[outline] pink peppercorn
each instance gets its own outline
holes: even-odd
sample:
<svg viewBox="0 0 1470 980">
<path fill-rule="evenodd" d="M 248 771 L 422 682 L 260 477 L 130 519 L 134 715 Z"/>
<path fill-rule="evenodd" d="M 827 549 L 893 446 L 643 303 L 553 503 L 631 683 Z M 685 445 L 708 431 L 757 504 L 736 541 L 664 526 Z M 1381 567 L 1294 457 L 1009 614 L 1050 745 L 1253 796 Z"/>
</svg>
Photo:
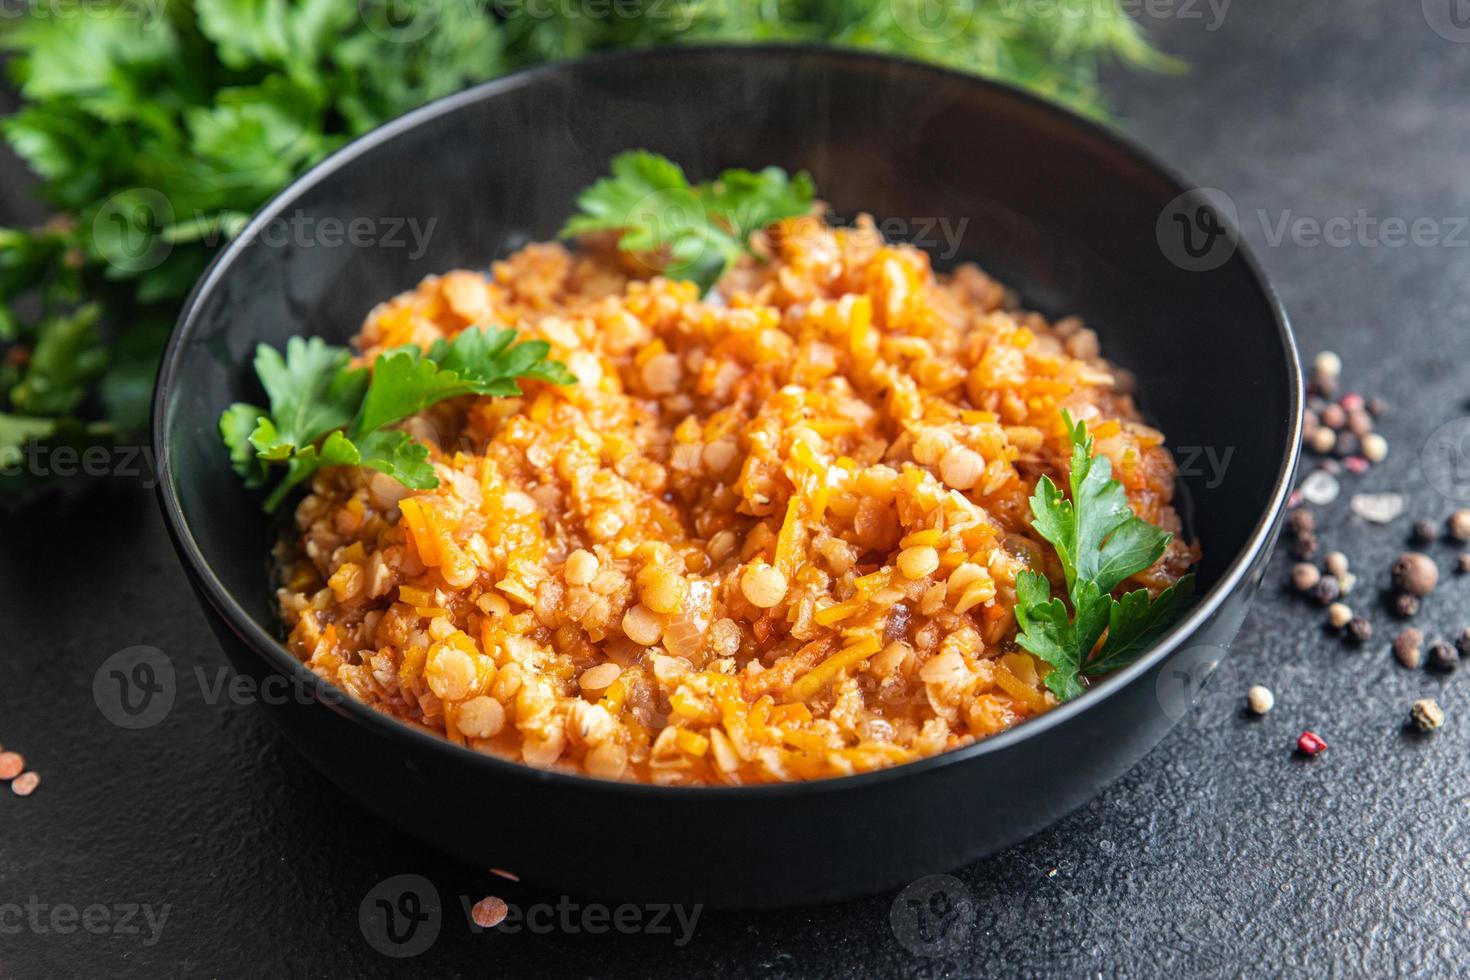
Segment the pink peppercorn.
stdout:
<svg viewBox="0 0 1470 980">
<path fill-rule="evenodd" d="M 1296 743 L 1298 751 L 1309 756 L 1315 756 L 1327 748 L 1327 743 L 1315 733 L 1310 731 L 1304 731 L 1298 738 Z"/>
<path fill-rule="evenodd" d="M 1367 457 L 1355 455 L 1348 458 L 1344 461 L 1344 465 L 1348 471 L 1360 475 L 1367 472 L 1371 465 Z"/>
<path fill-rule="evenodd" d="M 1346 411 L 1350 412 L 1363 410 L 1365 406 L 1365 401 L 1362 395 L 1354 391 L 1343 396 L 1339 404 Z"/>
</svg>

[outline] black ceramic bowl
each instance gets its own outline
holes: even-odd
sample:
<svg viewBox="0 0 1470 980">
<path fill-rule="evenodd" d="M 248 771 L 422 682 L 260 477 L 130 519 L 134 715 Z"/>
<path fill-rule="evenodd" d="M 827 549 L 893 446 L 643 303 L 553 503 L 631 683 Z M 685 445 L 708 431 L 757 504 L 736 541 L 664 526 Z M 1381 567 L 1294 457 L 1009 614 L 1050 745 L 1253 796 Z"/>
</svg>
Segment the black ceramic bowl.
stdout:
<svg viewBox="0 0 1470 980">
<path fill-rule="evenodd" d="M 1296 463 L 1301 393 L 1294 346 L 1280 306 L 1245 250 L 1206 235 L 1213 224 L 1175 176 L 1111 132 L 1022 93 L 961 74 L 880 57 L 808 47 L 682 49 L 591 58 L 512 76 L 431 104 L 359 140 L 306 175 L 265 207 L 220 256 L 194 291 L 170 343 L 157 385 L 154 425 L 163 511 L 185 568 L 235 669 L 258 679 L 282 673 L 317 694 L 273 707 L 280 726 L 324 776 L 400 827 L 480 865 L 508 868 L 549 889 L 634 900 L 701 901 L 733 906 L 796 905 L 869 893 L 964 864 L 1032 834 L 1088 799 L 1134 764 L 1190 706 L 1192 694 L 1233 638 L 1262 574 Z M 344 343 L 375 302 L 450 267 L 479 267 L 529 241 L 553 238 L 582 187 L 603 172 L 613 153 L 638 146 L 668 155 L 699 179 L 727 166 L 805 168 L 838 213 L 867 211 L 942 244 L 942 228 L 959 229 L 958 257 L 978 260 L 1044 313 L 1079 313 L 1100 331 L 1106 355 L 1137 373 L 1144 410 L 1171 436 L 1205 556 L 1199 569 L 1202 599 L 1157 648 L 1080 699 L 978 745 L 890 770 L 821 782 L 746 788 L 661 788 L 545 772 L 460 749 L 325 690 L 281 645 L 266 562 L 272 529 L 232 471 L 216 432 L 216 417 L 233 400 L 257 397 L 250 365 L 254 345 L 306 332 Z M 333 220 L 344 237 L 355 218 L 377 241 L 328 239 Z M 408 232 L 407 218 L 433 230 L 420 242 Z"/>
</svg>

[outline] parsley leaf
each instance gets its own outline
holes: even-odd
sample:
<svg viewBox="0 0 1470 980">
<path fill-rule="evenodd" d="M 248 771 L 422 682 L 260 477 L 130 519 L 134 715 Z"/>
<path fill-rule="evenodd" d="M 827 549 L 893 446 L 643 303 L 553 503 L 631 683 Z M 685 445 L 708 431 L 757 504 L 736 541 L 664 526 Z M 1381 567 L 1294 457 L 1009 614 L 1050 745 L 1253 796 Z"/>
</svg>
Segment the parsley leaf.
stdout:
<svg viewBox="0 0 1470 980">
<path fill-rule="evenodd" d="M 681 168 L 670 160 L 641 149 L 616 155 L 610 163 L 610 176 L 599 179 L 579 195 L 577 203 L 582 213 L 571 217 L 560 233 L 564 238 L 596 231 L 618 231 L 620 250 L 653 254 L 667 277 L 693 280 L 705 291 L 743 255 L 751 254 L 750 235 L 781 219 L 809 213 L 816 193 L 811 177 L 803 172 L 792 177 L 778 167 L 768 167 L 758 172 L 726 169 L 715 181 L 691 186 Z"/>
<path fill-rule="evenodd" d="M 1189 574 L 1151 600 L 1147 589 L 1137 589 L 1116 600 L 1111 593 L 1124 581 L 1159 561 L 1173 536 L 1133 514 L 1122 485 L 1112 478 L 1110 460 L 1094 454 L 1094 442 L 1083 423 L 1063 412 L 1072 448 L 1069 479 L 1070 501 L 1047 475 L 1040 479 L 1030 501 L 1034 527 L 1057 551 L 1073 612 L 1070 618 L 1063 600 L 1051 597 L 1051 586 L 1043 574 L 1029 570 L 1018 574 L 1016 615 L 1021 630 L 1016 642 L 1052 667 L 1044 683 L 1063 702 L 1083 693 L 1082 676 L 1100 676 L 1132 662 L 1171 625 L 1193 591 L 1194 577 Z M 1106 638 L 1094 657 L 1094 650 L 1106 630 Z"/>
<path fill-rule="evenodd" d="M 380 353 L 371 370 L 351 367 L 350 351 L 315 338 L 288 340 L 285 355 L 263 344 L 258 347 L 254 365 L 270 402 L 270 411 L 245 403 L 232 404 L 220 417 L 219 430 L 235 469 L 250 487 L 263 486 L 272 463 L 285 463 L 286 475 L 266 498 L 265 509 L 273 512 L 292 490 L 325 466 L 351 465 L 375 469 L 414 489 L 427 489 L 437 485 L 427 446 L 414 440 L 407 432 L 389 428 L 438 402 L 463 395 L 518 395 L 520 378 L 532 378 L 560 385 L 576 382 L 562 363 L 546 359 L 551 346 L 539 339 L 517 343 L 514 330 L 470 328 L 451 339 L 438 341 L 427 354 L 414 345 Z"/>
</svg>

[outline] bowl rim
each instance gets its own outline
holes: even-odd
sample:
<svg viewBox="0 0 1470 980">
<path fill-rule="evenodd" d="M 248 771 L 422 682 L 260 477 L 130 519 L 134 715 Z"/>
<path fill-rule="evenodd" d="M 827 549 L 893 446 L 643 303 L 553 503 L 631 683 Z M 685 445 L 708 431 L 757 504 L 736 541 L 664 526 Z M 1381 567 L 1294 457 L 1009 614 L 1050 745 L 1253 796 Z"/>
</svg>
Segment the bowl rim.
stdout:
<svg viewBox="0 0 1470 980">
<path fill-rule="evenodd" d="M 361 156 L 426 122 L 570 70 L 647 61 L 699 60 L 710 57 L 821 59 L 931 77 L 987 89 L 993 94 L 1107 144 L 1147 172 L 1182 191 L 1197 187 L 1129 136 L 1011 84 L 916 60 L 822 44 L 763 43 L 694 45 L 602 53 L 521 70 L 434 100 L 355 138 L 291 182 L 258 209 L 243 229 L 215 256 L 186 299 L 162 357 L 153 399 L 151 433 L 159 477 L 157 492 L 167 528 L 197 589 L 229 628 L 271 668 L 309 689 L 318 703 L 403 746 L 438 755 L 447 765 L 460 764 L 487 775 L 611 794 L 677 800 L 782 798 L 794 794 L 842 793 L 911 778 L 1003 751 L 1020 741 L 1039 736 L 1108 699 L 1172 654 L 1234 594 L 1271 537 L 1289 496 L 1300 457 L 1304 394 L 1301 364 L 1286 310 L 1262 268 L 1227 214 L 1220 216 L 1235 235 L 1236 252 L 1269 310 L 1286 363 L 1290 406 L 1286 447 L 1265 508 L 1243 546 L 1212 588 L 1145 654 L 1082 696 L 970 746 L 863 773 L 812 780 L 735 786 L 675 786 L 599 778 L 579 773 L 540 769 L 518 761 L 478 752 L 402 721 L 348 695 L 319 677 L 255 622 L 213 572 L 193 536 L 176 489 L 167 435 L 168 411 L 182 353 L 197 321 L 202 302 L 247 245 L 290 204 Z"/>
</svg>

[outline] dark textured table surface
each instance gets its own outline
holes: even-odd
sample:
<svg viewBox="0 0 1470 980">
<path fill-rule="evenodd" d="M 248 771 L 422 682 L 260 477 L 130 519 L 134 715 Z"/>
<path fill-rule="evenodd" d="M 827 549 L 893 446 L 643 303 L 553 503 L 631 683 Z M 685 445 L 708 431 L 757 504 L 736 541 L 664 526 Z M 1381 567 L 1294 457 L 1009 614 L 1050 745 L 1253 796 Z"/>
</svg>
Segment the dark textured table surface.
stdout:
<svg viewBox="0 0 1470 980">
<path fill-rule="evenodd" d="M 1329 347 L 1342 353 L 1349 387 L 1383 395 L 1394 407 L 1381 426 L 1393 445 L 1389 463 L 1344 482 L 1344 497 L 1320 511 L 1327 545 L 1346 551 L 1363 580 L 1352 597 L 1377 630 L 1362 650 L 1324 635 L 1320 616 L 1280 589 L 1290 560 L 1278 554 L 1260 600 L 1194 713 L 1126 778 L 1042 835 L 954 874 L 949 896 L 975 912 L 928 956 L 891 894 L 831 907 L 767 914 L 703 912 L 691 931 L 588 934 L 577 910 L 555 911 L 558 898 L 491 877 L 401 836 L 324 784 L 277 734 L 262 711 L 212 694 L 224 665 L 167 542 L 150 492 L 122 476 L 0 523 L 0 742 L 24 752 L 45 780 L 28 800 L 0 793 L 0 977 L 635 975 L 875 976 L 910 975 L 1463 975 L 1470 952 L 1470 666 L 1448 676 L 1400 669 L 1386 649 L 1396 627 L 1379 597 L 1412 515 L 1441 519 L 1455 506 L 1421 475 L 1419 450 L 1439 424 L 1470 413 L 1470 236 L 1464 228 L 1470 211 L 1470 32 L 1449 19 L 1451 1 L 1211 4 L 1182 0 L 1156 7 L 1155 37 L 1194 66 L 1184 76 L 1112 78 L 1125 128 L 1203 185 L 1224 190 L 1292 315 L 1305 354 Z M 181 679 L 176 706 L 157 726 L 132 732 L 112 726 L 93 703 L 93 675 L 109 654 L 132 645 L 153 645 L 171 657 Z M 379 882 L 402 873 L 427 878 L 445 906 L 436 942 L 413 960 L 384 957 L 359 928 L 359 909 Z M 461 904 L 494 892 L 523 910 L 549 902 L 551 929 L 479 933 L 469 928 Z M 1453 549 L 1434 548 L 1446 579 L 1419 617 L 1427 632 L 1449 633 L 1470 622 L 1470 577 L 1452 575 Z M 1351 517 L 1346 498 L 1360 489 L 1408 493 L 1409 514 L 1387 529 Z M 1450 716 L 1444 731 L 1425 739 L 1404 730 L 1411 700 L 1434 695 Z M 1250 683 L 1273 687 L 1277 708 L 1257 721 L 1241 710 Z M 1325 735 L 1332 748 L 1313 761 L 1292 754 L 1294 736 L 1307 726 Z M 1382 221 L 1428 219 L 1418 242 L 1393 246 Z M 595 813 L 580 847 L 639 847 L 638 841 L 598 840 Z M 1307 222 L 1336 218 L 1339 236 L 1316 241 Z"/>
</svg>

